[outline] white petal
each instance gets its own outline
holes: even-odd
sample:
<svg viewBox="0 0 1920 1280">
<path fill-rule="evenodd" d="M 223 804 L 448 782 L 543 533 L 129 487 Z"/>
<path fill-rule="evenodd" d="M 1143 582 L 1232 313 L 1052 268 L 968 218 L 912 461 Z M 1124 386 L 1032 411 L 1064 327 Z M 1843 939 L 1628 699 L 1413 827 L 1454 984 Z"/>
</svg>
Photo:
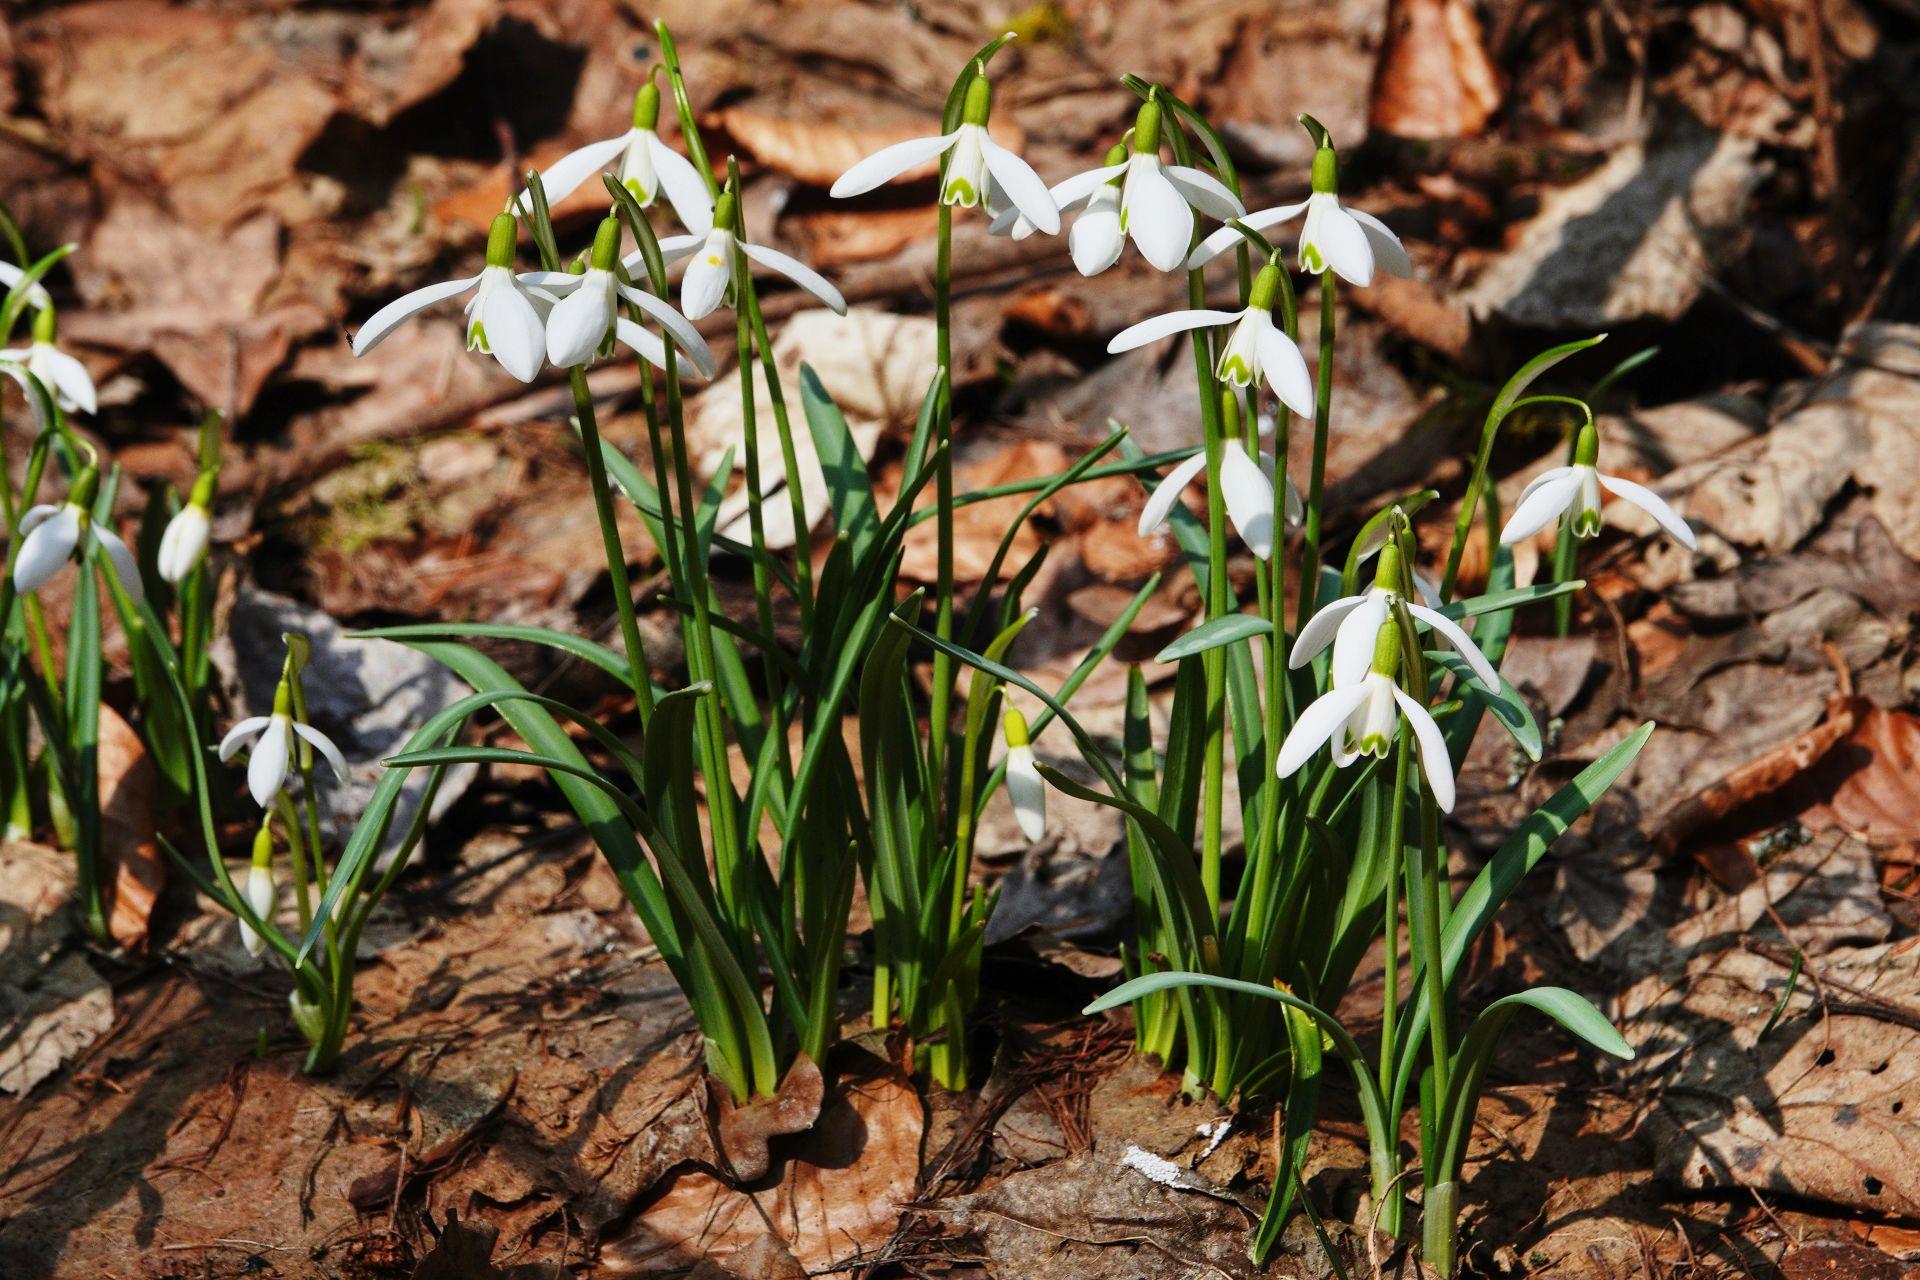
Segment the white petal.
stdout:
<svg viewBox="0 0 1920 1280">
<path fill-rule="evenodd" d="M 990 137 L 983 137 L 982 145 L 988 169 L 996 186 L 1017 209 L 1042 232 L 1051 235 L 1059 233 L 1060 225 L 1058 209 L 1046 185 L 1028 163 L 1016 154 L 994 142 Z"/>
<path fill-rule="evenodd" d="M 555 306 L 548 319 L 546 330 L 547 357 L 556 368 L 565 369 L 590 362 L 611 326 L 614 317 L 605 292 L 598 287 L 577 289 Z"/>
<path fill-rule="evenodd" d="M 1511 544 L 1533 537 L 1567 509 L 1581 485 L 1581 468 L 1569 467 L 1565 473 L 1537 486 L 1524 502 L 1519 504 L 1499 535 L 1501 544 Z"/>
<path fill-rule="evenodd" d="M 740 247 L 747 257 L 785 276 L 809 292 L 838 314 L 845 316 L 848 306 L 840 291 L 818 272 L 793 257 L 768 247 L 743 241 Z"/>
<path fill-rule="evenodd" d="M 144 585 L 133 553 L 119 535 L 95 521 L 91 527 L 94 540 L 106 553 L 117 577 L 129 598 L 136 606 L 144 602 Z"/>
<path fill-rule="evenodd" d="M 206 510 L 190 503 L 178 511 L 170 520 L 163 533 L 156 557 L 158 571 L 163 580 L 176 585 L 185 579 L 204 559 L 210 541 L 210 524 Z"/>
<path fill-rule="evenodd" d="M 1696 537 L 1684 520 L 1658 495 L 1644 486 L 1617 477 L 1596 473 L 1596 477 L 1602 487 L 1640 508 L 1655 519 L 1672 536 L 1690 550 L 1697 549 Z"/>
<path fill-rule="evenodd" d="M 274 716 L 255 744 L 249 761 L 247 777 L 250 794 L 263 809 L 270 807 L 274 797 L 284 785 L 289 773 L 291 746 L 290 722 L 284 717 Z"/>
<path fill-rule="evenodd" d="M 1433 628 L 1455 649 L 1468 664 L 1481 684 L 1493 692 L 1499 692 L 1502 686 L 1497 672 L 1466 631 L 1454 621 L 1434 609 L 1409 602 L 1407 607 L 1413 617 Z"/>
<path fill-rule="evenodd" d="M 1207 459 L 1204 450 L 1181 462 L 1153 489 L 1141 515 L 1138 530 L 1141 537 L 1149 535 L 1165 523 L 1182 492 L 1206 466 Z"/>
<path fill-rule="evenodd" d="M 66 409 L 92 415 L 97 413 L 95 386 L 88 371 L 83 363 L 68 353 L 48 347 L 39 354 L 48 367 L 53 385 L 49 389 L 57 393 Z"/>
<path fill-rule="evenodd" d="M 80 535 L 80 512 L 69 504 L 62 504 L 50 514 L 41 517 L 24 537 L 13 567 L 13 579 L 17 591 L 24 594 L 34 592 L 63 568 L 71 559 Z"/>
<path fill-rule="evenodd" d="M 1358 608 L 1351 612 L 1339 628 L 1334 641 L 1331 671 L 1333 683 L 1338 686 L 1353 684 L 1364 680 L 1371 670 L 1380 629 L 1386 622 L 1390 609 L 1386 594 L 1369 590 Z"/>
<path fill-rule="evenodd" d="M 37 527 L 60 512 L 62 505 L 50 504 L 38 504 L 28 509 L 19 519 L 18 534 L 23 537 L 29 534 Z"/>
<path fill-rule="evenodd" d="M 670 266 L 692 255 L 705 244 L 708 233 L 690 233 L 665 237 L 658 240 L 658 245 L 664 266 Z M 640 250 L 635 250 L 622 260 L 631 276 L 638 277 L 645 272 L 645 254 Z"/>
<path fill-rule="evenodd" d="M 479 319 L 485 330 L 491 353 L 511 376 L 524 383 L 531 383 L 539 373 L 545 358 L 545 333 L 541 318 L 532 300 L 511 281 L 503 280 L 491 289 Z"/>
<path fill-rule="evenodd" d="M 1034 754 L 1030 747 L 1011 748 L 1006 758 L 1005 784 L 1021 831 L 1029 842 L 1038 842 L 1045 835 L 1045 784 L 1037 770 Z"/>
<path fill-rule="evenodd" d="M 1290 668 L 1297 669 L 1303 666 L 1332 642 L 1343 620 L 1369 597 L 1363 594 L 1336 599 L 1317 611 L 1302 628 L 1287 662 Z"/>
<path fill-rule="evenodd" d="M 266 867 L 250 866 L 245 887 L 245 896 L 248 906 L 263 923 L 270 923 L 275 908 L 276 888 L 271 869 Z M 243 918 L 238 923 L 240 937 L 248 954 L 257 957 L 265 951 L 265 941 Z"/>
<path fill-rule="evenodd" d="M 10 263 L 0 262 L 0 293 L 9 292 L 26 277 L 26 271 L 21 267 Z M 44 309 L 52 305 L 50 296 L 43 285 L 36 282 L 27 292 L 27 301 L 37 309 Z"/>
<path fill-rule="evenodd" d="M 326 760 L 339 780 L 345 782 L 347 778 L 347 764 L 342 754 L 329 737 L 312 726 L 296 721 L 290 721 L 293 731 L 319 751 Z"/>
<path fill-rule="evenodd" d="M 1243 242 L 1245 238 L 1238 229 L 1228 226 L 1213 232 L 1194 248 L 1184 264 L 1188 269 L 1196 269 Z M 1261 231 L 1289 220 L 1302 212 L 1307 206 L 1305 201 L 1296 204 L 1271 208 L 1251 213 L 1237 219 L 1251 229 Z"/>
<path fill-rule="evenodd" d="M 1272 552 L 1274 536 L 1274 499 L 1272 485 L 1238 440 L 1233 440 L 1224 445 L 1220 480 L 1224 502 L 1230 519 L 1243 540 L 1258 559 L 1267 559 Z"/>
<path fill-rule="evenodd" d="M 1325 262 L 1342 278 L 1357 286 L 1370 285 L 1374 269 L 1373 252 L 1367 236 L 1357 221 L 1337 203 L 1330 202 L 1321 210 L 1316 229 L 1316 244 Z"/>
<path fill-rule="evenodd" d="M 690 261 L 681 283 L 681 305 L 685 316 L 690 320 L 700 320 L 713 313 L 723 303 L 732 275 L 731 253 L 709 243 Z"/>
<path fill-rule="evenodd" d="M 406 294 L 377 311 L 359 330 L 355 336 L 352 349 L 356 356 L 363 355 L 377 345 L 404 321 L 431 306 L 466 292 L 476 285 L 481 277 L 477 274 L 473 277 L 433 284 Z"/>
<path fill-rule="evenodd" d="M 1276 763 L 1276 776 L 1287 777 L 1297 771 L 1315 752 L 1338 732 L 1369 695 L 1368 686 L 1361 684 L 1332 688 L 1304 710 L 1281 746 Z"/>
<path fill-rule="evenodd" d="M 1393 694 L 1412 728 L 1418 744 L 1420 763 L 1436 802 L 1443 812 L 1450 812 L 1455 802 L 1455 784 L 1450 757 L 1440 730 L 1429 711 L 1396 686 Z"/>
<path fill-rule="evenodd" d="M 565 155 L 541 174 L 544 193 L 550 207 L 557 205 L 588 179 L 606 168 L 622 155 L 634 136 L 633 130 L 618 136 L 585 145 Z M 532 214 L 531 192 L 523 189 L 516 199 L 517 212 Z"/>
<path fill-rule="evenodd" d="M 1286 478 L 1285 485 L 1286 492 L 1285 497 L 1286 519 L 1289 525 L 1296 526 L 1303 524 L 1305 513 L 1303 499 L 1290 473 Z"/>
<path fill-rule="evenodd" d="M 837 198 L 856 196 L 872 190 L 933 159 L 951 147 L 962 135 L 957 131 L 935 137 L 918 138 L 891 145 L 859 161 L 839 177 L 830 188 L 830 195 Z"/>
<path fill-rule="evenodd" d="M 1102 167 L 1076 174 L 1053 186 L 1049 193 L 1057 208 L 1064 209 L 1088 199 L 1103 185 L 1126 170 L 1128 166 L 1124 163 Z"/>
<path fill-rule="evenodd" d="M 218 751 L 219 758 L 222 762 L 229 760 L 247 740 L 257 734 L 267 726 L 270 718 L 266 716 L 253 716 L 242 720 L 231 728 L 220 743 Z"/>
<path fill-rule="evenodd" d="M 1127 328 L 1110 340 L 1107 349 L 1111 355 L 1135 349 L 1176 333 L 1193 329 L 1233 323 L 1240 318 L 1240 313 L 1214 310 L 1183 310 L 1150 317 Z"/>
<path fill-rule="evenodd" d="M 1239 218 L 1246 213 L 1243 203 L 1219 180 L 1197 168 L 1176 165 L 1163 167 L 1166 176 L 1184 196 L 1190 205 L 1208 216 L 1222 221 Z"/>
<path fill-rule="evenodd" d="M 1552 468 L 1538 475 L 1523 488 L 1515 503 L 1516 510 L 1521 506 L 1543 485 L 1573 472 L 1574 468 L 1570 465 Z M 1383 542 L 1385 537 L 1385 526 L 1383 523 L 1379 537 Z"/>
<path fill-rule="evenodd" d="M 1376 268 L 1385 270 L 1392 275 L 1404 278 L 1413 274 L 1411 261 L 1399 237 L 1375 217 L 1357 209 L 1345 209 L 1347 213 L 1358 222 L 1370 245 Z"/>
<path fill-rule="evenodd" d="M 558 296 L 565 296 L 574 292 L 585 282 L 585 275 L 562 271 L 531 271 L 518 274 L 516 278 L 525 287 Z"/>
<path fill-rule="evenodd" d="M 1069 233 L 1070 254 L 1077 270 L 1085 277 L 1092 277 L 1113 266 L 1121 255 L 1125 241 L 1117 210 L 1110 208 L 1091 208 L 1077 218 Z"/>
<path fill-rule="evenodd" d="M 679 348 L 686 354 L 703 377 L 712 379 L 717 367 L 712 351 L 698 332 L 686 318 L 661 299 L 639 290 L 622 287 L 621 294 L 661 325 Z"/>
<path fill-rule="evenodd" d="M 1258 335 L 1258 352 L 1263 372 L 1269 385 L 1281 402 L 1303 419 L 1311 419 L 1315 411 L 1315 388 L 1302 353 L 1296 343 L 1274 324 L 1269 313 Z"/>
<path fill-rule="evenodd" d="M 1189 251 L 1193 224 L 1193 213 L 1185 199 L 1157 167 L 1136 164 L 1130 168 L 1123 193 L 1127 230 L 1144 257 L 1159 270 L 1172 271 L 1181 267 Z"/>
<path fill-rule="evenodd" d="M 654 133 L 644 140 L 650 151 L 660 183 L 682 224 L 697 235 L 704 235 L 712 229 L 714 202 L 708 185 L 691 161 L 667 145 Z"/>
<path fill-rule="evenodd" d="M 616 340 L 638 354 L 656 367 L 664 370 L 666 366 L 664 342 L 659 337 L 630 319 L 619 317 L 615 323 Z"/>
<path fill-rule="evenodd" d="M 1034 229 L 1016 207 L 1009 207 L 996 213 L 989 224 L 988 233 L 993 236 L 1009 236 L 1017 240 L 1028 238 Z"/>
<path fill-rule="evenodd" d="M 10 359 L 0 359 L 0 373 L 12 379 L 20 386 L 24 398 L 30 405 L 36 431 L 44 431 L 47 427 L 40 398 L 33 388 L 36 380 L 30 376 L 24 364 Z M 10 352 L 1 355 L 14 355 Z"/>
</svg>

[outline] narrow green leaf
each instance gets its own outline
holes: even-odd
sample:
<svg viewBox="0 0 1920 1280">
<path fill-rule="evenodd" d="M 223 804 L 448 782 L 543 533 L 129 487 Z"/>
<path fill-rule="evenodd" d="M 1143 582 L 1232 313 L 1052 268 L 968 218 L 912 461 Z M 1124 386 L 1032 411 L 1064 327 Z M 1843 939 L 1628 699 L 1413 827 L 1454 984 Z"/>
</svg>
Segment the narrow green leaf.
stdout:
<svg viewBox="0 0 1920 1280">
<path fill-rule="evenodd" d="M 1156 663 L 1169 663 L 1257 636 L 1272 635 L 1273 627 L 1269 620 L 1252 614 L 1237 613 L 1224 616 L 1205 623 L 1184 634 L 1164 648 L 1155 658 Z"/>
</svg>

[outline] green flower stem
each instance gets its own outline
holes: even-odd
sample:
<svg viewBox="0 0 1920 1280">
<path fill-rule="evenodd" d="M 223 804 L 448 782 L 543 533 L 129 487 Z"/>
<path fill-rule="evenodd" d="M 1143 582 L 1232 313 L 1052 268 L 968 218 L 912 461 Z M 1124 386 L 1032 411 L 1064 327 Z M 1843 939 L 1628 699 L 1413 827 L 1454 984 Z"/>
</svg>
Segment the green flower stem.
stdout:
<svg viewBox="0 0 1920 1280">
<path fill-rule="evenodd" d="M 274 798 L 273 812 L 279 817 L 282 828 L 286 832 L 299 928 L 302 936 L 309 930 L 312 920 L 311 882 L 305 844 L 298 816 L 291 801 L 284 793 Z"/>
<path fill-rule="evenodd" d="M 1320 561 L 1325 465 L 1328 443 L 1333 373 L 1333 354 L 1336 331 L 1336 277 L 1330 268 L 1320 274 L 1319 361 L 1317 371 L 1313 446 L 1309 491 L 1306 495 L 1301 580 L 1295 628 L 1303 628 L 1313 613 L 1317 602 Z"/>
<path fill-rule="evenodd" d="M 1387 845 L 1386 893 L 1383 916 L 1385 934 L 1383 1004 L 1379 1066 L 1380 1094 L 1385 1098 L 1395 1097 L 1392 1076 L 1397 1061 L 1396 1036 L 1399 1008 L 1400 967 L 1399 962 L 1399 883 L 1405 836 L 1405 824 L 1413 747 L 1405 735 L 1397 745 Z M 1373 1152 L 1373 1195 L 1377 1227 L 1396 1237 L 1401 1233 L 1405 1203 L 1397 1141 L 1381 1144 L 1384 1149 Z"/>
<path fill-rule="evenodd" d="M 303 809 L 315 883 L 320 894 L 324 896 L 329 885 L 318 818 L 318 792 L 316 777 L 314 748 L 302 737 L 295 735 L 297 752 L 296 761 L 302 783 L 304 799 Z M 290 688 L 294 716 L 300 723 L 311 724 L 300 671 L 291 672 Z M 303 920 L 303 934 L 308 922 Z"/>
<path fill-rule="evenodd" d="M 951 270 L 952 208 L 943 202 L 939 205 L 935 278 L 936 368 L 945 371 L 935 415 L 936 441 L 937 582 L 935 635 L 944 642 L 953 639 L 954 554 L 952 432 Z M 933 659 L 930 701 L 928 754 L 929 774 L 937 782 L 933 793 L 935 839 L 943 817 L 938 811 L 945 797 L 943 763 L 952 710 L 953 658 L 942 649 L 936 649 Z M 946 164 L 943 159 L 941 170 L 943 190 Z"/>
<path fill-rule="evenodd" d="M 795 533 L 795 573 L 798 589 L 796 593 L 803 631 L 812 627 L 813 599 L 810 536 L 798 458 L 788 410 L 773 348 L 755 289 L 749 280 L 743 295 L 755 349 L 761 361 L 781 449 L 783 466 L 788 477 L 787 491 L 792 509 Z"/>
<path fill-rule="evenodd" d="M 618 531 L 592 397 L 583 365 L 569 370 L 574 409 L 579 422 L 588 477 L 628 661 L 635 696 L 643 727 L 652 718 L 653 698 L 649 668 L 634 609 L 625 553 Z"/>
</svg>

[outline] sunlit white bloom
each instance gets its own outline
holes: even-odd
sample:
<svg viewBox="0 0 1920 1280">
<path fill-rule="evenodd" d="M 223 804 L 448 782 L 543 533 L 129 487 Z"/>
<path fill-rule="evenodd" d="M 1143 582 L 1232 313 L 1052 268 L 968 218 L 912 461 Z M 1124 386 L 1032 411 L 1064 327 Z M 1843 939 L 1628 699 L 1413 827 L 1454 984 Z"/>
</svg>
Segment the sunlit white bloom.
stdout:
<svg viewBox="0 0 1920 1280">
<path fill-rule="evenodd" d="M 620 237 L 619 221 L 611 217 L 602 221 L 586 270 L 578 275 L 562 272 L 529 273 L 528 279 L 533 285 L 563 296 L 548 316 L 545 354 L 556 367 L 567 368 L 587 364 L 614 339 L 627 346 L 657 367 L 665 368 L 665 346 L 661 338 L 616 312 L 618 301 L 624 299 L 658 322 L 703 377 L 712 377 L 717 366 L 710 348 L 688 320 L 665 301 L 618 280 L 613 271 Z"/>
<path fill-rule="evenodd" d="M 992 91 L 985 75 L 976 73 L 967 87 L 960 127 L 951 133 L 910 140 L 888 146 L 856 163 L 837 179 L 830 190 L 832 197 L 846 198 L 864 194 L 942 155 L 947 155 L 940 198 L 944 204 L 968 208 L 983 207 L 990 212 L 1012 209 L 1041 231 L 1056 235 L 1060 226 L 1058 209 L 1044 182 L 1022 158 L 992 140 L 987 129 Z"/>
<path fill-rule="evenodd" d="M 43 306 L 35 314 L 32 339 L 28 347 L 0 351 L 0 361 L 15 365 L 37 378 L 63 411 L 69 413 L 79 412 L 91 415 L 97 412 L 96 389 L 89 372 L 81 361 L 56 346 L 56 314 L 52 306 Z"/>
<path fill-rule="evenodd" d="M 557 204 L 591 177 L 618 162 L 619 179 L 642 208 L 650 207 L 663 189 L 681 223 L 696 234 L 705 234 L 714 224 L 714 200 L 706 182 L 694 165 L 662 141 L 657 132 L 660 98 L 658 89 L 649 82 L 636 93 L 630 129 L 621 135 L 585 145 L 559 159 L 540 176 L 548 203 Z M 530 194 L 523 190 L 518 199 L 520 208 L 531 210 Z"/>
<path fill-rule="evenodd" d="M 91 518 L 90 509 L 98 484 L 98 471 L 88 466 L 76 480 L 67 501 L 61 504 L 42 504 L 29 509 L 20 519 L 19 530 L 22 540 L 11 572 L 16 590 L 24 594 L 39 590 L 68 564 L 83 560 L 85 548 L 96 547 L 107 555 L 118 578 L 131 600 L 138 605 L 145 596 L 137 564 L 131 550 L 113 531 Z"/>
<path fill-rule="evenodd" d="M 359 329 L 352 346 L 355 356 L 365 355 L 406 321 L 429 307 L 471 291 L 475 292 L 467 307 L 467 348 L 491 354 L 510 375 L 523 382 L 531 382 L 541 370 L 544 354 L 544 322 L 556 299 L 549 291 L 530 285 L 531 276 L 516 275 L 512 269 L 516 223 L 509 214 L 495 217 L 490 231 L 485 268 L 475 276 L 429 285 L 402 296 L 379 310 Z"/>
<path fill-rule="evenodd" d="M 290 697 L 284 681 L 276 693 L 274 712 L 269 716 L 251 716 L 234 725 L 219 745 L 219 759 L 228 761 L 241 747 L 252 741 L 247 777 L 250 794 L 262 808 L 268 808 L 293 774 L 295 735 L 312 745 L 326 760 L 339 780 L 345 782 L 348 768 L 340 751 L 324 733 L 292 717 Z"/>
<path fill-rule="evenodd" d="M 1195 210 L 1217 220 L 1239 219 L 1246 211 L 1240 200 L 1221 182 L 1198 168 L 1165 164 L 1160 158 L 1161 106 L 1152 98 L 1140 107 L 1132 137 L 1131 155 L 1116 147 L 1103 166 L 1072 176 L 1051 188 L 1051 197 L 1063 212 L 1085 205 L 1087 211 L 1075 225 L 1075 236 L 1086 223 L 1084 252 L 1075 248 L 1074 259 L 1083 275 L 1094 275 L 1117 261 L 1121 235 L 1130 237 L 1148 262 L 1163 272 L 1180 268 L 1191 244 Z"/>
<path fill-rule="evenodd" d="M 740 239 L 734 231 L 737 198 L 729 190 L 721 195 L 712 229 L 706 233 L 662 238 L 658 246 L 666 265 L 686 259 L 690 260 L 681 284 L 681 311 L 690 320 L 701 320 L 729 299 L 738 253 L 794 282 L 841 316 L 847 313 L 845 298 L 824 276 L 792 257 L 771 248 Z M 642 269 L 644 256 L 637 250 L 624 260 L 630 274 Z"/>
<path fill-rule="evenodd" d="M 244 891 L 248 907 L 265 923 L 271 923 L 276 903 L 276 887 L 271 866 L 272 842 L 270 823 L 264 821 L 255 838 L 253 860 L 249 869 Z M 266 944 L 263 938 L 242 917 L 239 921 L 239 933 L 243 946 L 250 956 L 257 957 L 264 952 Z"/>
<path fill-rule="evenodd" d="M 1334 686 L 1351 685 L 1364 679 L 1375 657 L 1382 629 L 1393 619 L 1396 604 L 1402 603 L 1397 587 L 1402 571 L 1402 558 L 1398 546 L 1390 542 L 1385 546 L 1375 584 L 1362 594 L 1337 599 L 1322 607 L 1302 629 L 1289 656 L 1289 667 L 1298 668 L 1307 664 L 1331 643 L 1333 647 L 1332 676 Z M 1480 684 L 1496 694 L 1502 686 L 1496 670 L 1464 629 L 1435 608 L 1405 600 L 1405 608 L 1416 623 L 1430 628 L 1463 657 Z"/>
<path fill-rule="evenodd" d="M 1275 509 L 1272 462 L 1263 454 L 1256 461 L 1241 438 L 1239 397 L 1230 391 L 1222 396 L 1223 434 L 1220 475 L 1223 504 L 1233 526 L 1256 557 L 1267 560 L 1273 550 Z M 1184 488 L 1203 475 L 1208 461 L 1204 449 L 1178 464 L 1152 491 L 1140 518 L 1139 535 L 1146 537 L 1165 525 Z"/>
<path fill-rule="evenodd" d="M 1269 263 L 1255 276 L 1247 308 L 1238 312 L 1204 309 L 1184 310 L 1151 317 L 1120 332 L 1107 344 L 1109 353 L 1122 353 L 1176 333 L 1201 328 L 1233 325 L 1233 331 L 1218 362 L 1215 375 L 1228 384 L 1243 388 L 1263 380 L 1287 407 L 1306 418 L 1314 413 L 1314 388 L 1303 356 L 1294 341 L 1274 323 L 1272 304 L 1278 285 L 1278 269 Z"/>
<path fill-rule="evenodd" d="M 1597 534 L 1601 525 L 1601 489 L 1615 495 L 1646 512 L 1675 539 L 1690 550 L 1697 548 L 1697 539 L 1683 518 L 1666 502 L 1645 486 L 1597 471 L 1597 431 L 1589 422 L 1577 437 L 1574 465 L 1553 468 L 1537 477 L 1525 488 L 1499 538 L 1504 545 L 1520 542 L 1542 531 L 1561 513 L 1569 513 L 1573 536 L 1586 539 Z"/>
<path fill-rule="evenodd" d="M 1023 713 L 1009 706 L 1003 718 L 1003 731 L 1008 750 L 1005 760 L 1005 784 L 1021 831 L 1029 842 L 1037 842 L 1044 836 L 1046 824 L 1046 790 L 1030 743 L 1028 725 Z"/>
<path fill-rule="evenodd" d="M 164 530 L 157 553 L 157 569 L 162 579 L 177 586 L 203 562 L 210 545 L 211 517 L 206 506 L 190 501 L 173 516 Z"/>
<path fill-rule="evenodd" d="M 1369 667 L 1350 683 L 1336 683 L 1303 711 L 1277 753 L 1276 773 L 1283 778 L 1295 773 L 1323 746 L 1329 746 L 1336 766 L 1345 767 L 1363 755 L 1384 757 L 1398 734 L 1402 715 L 1414 732 L 1421 768 L 1436 803 L 1444 811 L 1451 811 L 1455 798 L 1455 783 L 1446 743 L 1430 712 L 1401 689 L 1396 680 L 1400 642 L 1397 624 L 1390 619 L 1382 626 Z"/>
<path fill-rule="evenodd" d="M 1331 268 L 1338 276 L 1359 287 L 1370 285 L 1377 268 L 1402 278 L 1411 275 L 1412 264 L 1399 238 L 1379 220 L 1366 213 L 1342 205 L 1337 194 L 1337 157 L 1331 145 L 1323 143 L 1316 151 L 1313 164 L 1313 190 L 1306 201 L 1254 212 L 1240 219 L 1248 227 L 1259 232 L 1285 223 L 1305 212 L 1297 253 L 1301 268 L 1317 275 Z M 1241 242 L 1240 230 L 1229 226 L 1208 236 L 1186 258 L 1187 269 L 1197 269 Z"/>
</svg>

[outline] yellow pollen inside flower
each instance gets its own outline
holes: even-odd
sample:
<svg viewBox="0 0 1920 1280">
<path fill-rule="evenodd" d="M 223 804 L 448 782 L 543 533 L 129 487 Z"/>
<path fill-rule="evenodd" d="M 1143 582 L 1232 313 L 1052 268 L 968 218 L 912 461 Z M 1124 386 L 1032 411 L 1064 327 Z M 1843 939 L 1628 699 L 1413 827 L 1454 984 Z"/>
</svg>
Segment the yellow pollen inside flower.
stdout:
<svg viewBox="0 0 1920 1280">
<path fill-rule="evenodd" d="M 719 256 L 709 254 L 706 259 L 709 264 L 717 266 L 722 265 L 722 261 Z"/>
</svg>

